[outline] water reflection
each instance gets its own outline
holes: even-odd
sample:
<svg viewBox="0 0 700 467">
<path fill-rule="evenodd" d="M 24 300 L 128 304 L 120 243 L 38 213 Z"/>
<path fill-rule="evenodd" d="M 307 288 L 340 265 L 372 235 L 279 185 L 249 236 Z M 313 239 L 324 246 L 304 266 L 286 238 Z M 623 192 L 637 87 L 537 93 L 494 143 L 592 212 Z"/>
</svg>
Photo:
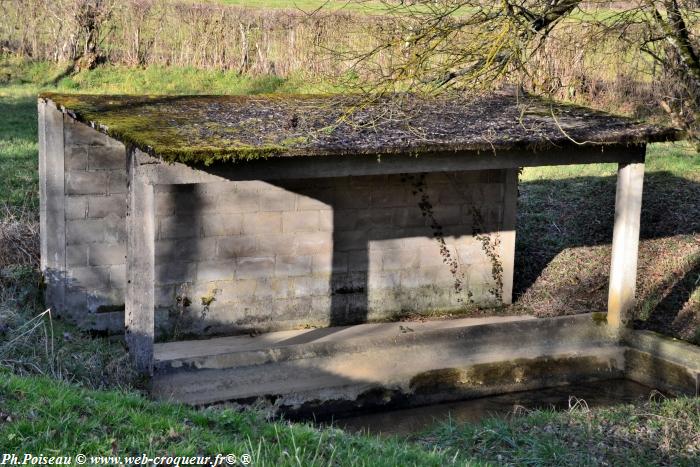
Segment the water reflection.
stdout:
<svg viewBox="0 0 700 467">
<path fill-rule="evenodd" d="M 334 420 L 333 425 L 352 432 L 363 431 L 387 436 L 392 435 L 408 435 L 423 431 L 438 423 L 446 421 L 451 418 L 453 422 L 477 422 L 485 418 L 514 416 L 535 409 L 546 409 L 565 410 L 577 403 L 591 407 L 601 407 L 625 403 L 636 402 L 647 399 L 658 391 L 632 381 L 620 379 L 593 383 L 588 383 L 507 394 L 457 402 L 353 416 Z"/>
</svg>

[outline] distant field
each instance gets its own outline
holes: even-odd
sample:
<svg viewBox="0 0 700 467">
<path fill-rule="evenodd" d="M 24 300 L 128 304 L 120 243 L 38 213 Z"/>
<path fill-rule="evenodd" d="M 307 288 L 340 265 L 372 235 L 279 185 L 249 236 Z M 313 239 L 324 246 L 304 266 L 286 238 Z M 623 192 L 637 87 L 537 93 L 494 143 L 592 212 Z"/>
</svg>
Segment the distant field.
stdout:
<svg viewBox="0 0 700 467">
<path fill-rule="evenodd" d="M 320 8 L 332 11 L 340 10 L 368 12 L 381 12 L 385 7 L 381 2 L 372 0 L 364 1 L 322 0 L 208 0 L 211 2 L 247 7 L 260 8 L 278 8 L 299 9 L 307 12 L 311 12 Z"/>
<path fill-rule="evenodd" d="M 389 2 L 383 2 L 379 0 L 185 0 L 192 3 L 214 3 L 252 8 L 291 9 L 295 9 L 310 13 L 317 10 L 328 11 L 343 11 L 376 14 L 381 14 L 393 9 L 397 11 L 404 7 L 399 1 Z M 588 4 L 582 11 L 575 12 L 571 17 L 576 18 L 593 15 L 600 20 L 611 16 L 618 10 L 608 7 L 604 8 Z M 412 7 L 417 11 L 428 9 L 423 7 Z M 469 10 L 462 7 L 461 14 L 466 14 Z"/>
</svg>

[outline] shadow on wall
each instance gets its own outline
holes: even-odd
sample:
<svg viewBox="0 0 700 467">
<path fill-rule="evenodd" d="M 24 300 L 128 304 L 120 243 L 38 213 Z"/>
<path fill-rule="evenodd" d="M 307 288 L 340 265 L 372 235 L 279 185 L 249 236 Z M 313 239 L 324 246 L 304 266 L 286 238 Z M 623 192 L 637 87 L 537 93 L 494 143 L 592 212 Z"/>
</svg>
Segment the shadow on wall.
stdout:
<svg viewBox="0 0 700 467">
<path fill-rule="evenodd" d="M 515 263 L 514 296 L 520 305 L 542 316 L 604 310 L 607 306 L 607 291 L 614 212 L 616 177 L 583 177 L 559 180 L 540 180 L 521 183 L 519 189 Z M 700 263 L 700 183 L 675 176 L 668 172 L 654 172 L 645 174 L 644 194 L 641 219 L 638 289 L 638 326 L 688 336 L 689 328 L 700 313 L 689 309 L 700 305 L 689 303 L 690 294 L 697 288 Z"/>
<path fill-rule="evenodd" d="M 505 170 L 449 174 L 370 176 L 304 180 L 238 182 L 160 187 L 156 196 L 158 223 L 156 250 L 156 307 L 170 309 L 175 328 L 166 333 L 176 336 L 241 333 L 304 326 L 346 325 L 433 312 L 463 312 L 473 303 L 488 305 L 500 300 L 491 276 L 493 265 L 480 242 L 487 240 L 488 234 L 502 229 Z"/>
<path fill-rule="evenodd" d="M 275 184 L 285 189 L 314 199 L 330 207 L 332 212 L 332 258 L 330 282 L 330 326 L 335 326 L 364 323 L 371 320 L 370 311 L 389 317 L 420 315 L 425 311 L 442 310 L 449 312 L 469 308 L 470 300 L 486 304 L 498 298 L 476 289 L 483 284 L 465 277 L 465 271 L 473 266 L 466 261 L 459 262 L 458 255 L 464 257 L 464 245 L 459 240 L 480 233 L 491 233 L 501 230 L 501 210 L 494 211 L 486 198 L 478 200 L 468 191 L 447 183 L 454 190 L 449 204 L 440 205 L 447 195 L 435 189 L 435 178 L 450 178 L 440 174 L 405 174 L 374 177 L 352 177 L 345 179 L 355 183 L 350 197 L 341 195 L 335 190 L 308 188 L 308 181 Z M 504 183 L 505 171 L 486 171 L 481 175 L 487 182 Z M 387 180 L 389 186 L 380 184 L 382 179 Z M 374 275 L 375 269 L 381 269 L 382 273 Z M 394 310 L 381 310 L 389 306 Z"/>
<path fill-rule="evenodd" d="M 270 182 L 269 198 L 237 193 L 236 203 L 252 203 L 250 207 L 239 206 L 234 214 L 218 212 L 230 194 L 230 188 L 222 187 L 218 193 L 212 183 L 203 191 L 188 185 L 164 190 L 180 190 L 171 200 L 158 204 L 160 234 L 156 250 L 156 276 L 161 284 L 156 290 L 156 303 L 162 317 L 165 308 L 184 335 L 246 332 L 287 321 L 284 326 L 298 327 L 316 317 L 325 318 L 316 325 L 339 325 L 412 315 L 448 304 L 461 308 L 454 300 L 455 276 L 447 259 L 440 254 L 439 237 L 445 238 L 451 258 L 461 261 L 482 251 L 473 241 L 462 255 L 453 244 L 475 233 L 473 214 L 464 208 L 484 194 L 482 189 L 470 194 L 470 181 L 465 179 L 456 191 L 463 191 L 464 199 L 458 203 L 431 190 L 429 200 L 438 229 L 432 227 L 419 206 L 423 201 L 413 179 L 396 182 L 399 191 L 386 190 L 380 203 L 368 210 L 366 203 L 372 184 L 342 193 L 330 191 L 321 180 Z M 544 316 L 606 310 L 616 177 L 581 177 L 572 179 L 531 181 L 520 184 L 515 260 L 514 293 L 522 310 Z M 665 172 L 654 172 L 646 175 L 642 218 L 638 289 L 639 305 L 637 325 L 691 339 L 698 324 L 698 300 L 690 296 L 698 286 L 700 252 L 700 184 Z M 392 303 L 395 311 L 387 315 L 373 314 L 372 285 L 378 276 L 372 275 L 372 266 L 395 239 L 417 239 L 418 250 L 407 243 L 386 257 L 399 262 L 394 267 L 400 271 L 410 266 L 415 291 L 378 297 Z M 275 191 L 300 195 L 309 211 L 318 211 L 311 226 L 303 226 L 309 218 L 289 218 L 289 222 L 301 222 L 288 240 L 276 233 L 289 200 L 275 198 Z M 299 277 L 316 270 L 319 262 L 328 274 L 319 281 L 298 280 L 306 289 L 317 289 L 317 299 L 293 297 L 294 284 L 276 283 L 264 277 L 284 276 L 283 268 L 297 269 Z M 104 303 L 123 303 L 123 298 L 87 294 L 82 289 L 66 299 L 88 302 L 96 307 Z M 499 229 L 500 213 L 482 204 L 485 220 L 476 230 L 490 232 Z M 272 216 L 278 227 L 245 213 L 258 215 L 258 203 L 277 204 L 278 215 Z M 244 267 L 247 280 L 233 288 L 216 291 L 207 282 L 233 279 Z M 109 283 L 110 277 L 75 277 L 81 287 Z M 245 296 L 234 311 L 236 326 L 222 305 Z M 479 282 L 483 268 L 463 276 L 467 287 Z M 279 293 L 288 293 L 291 306 L 274 307 Z M 268 323 L 259 324 L 256 307 L 267 307 Z M 382 280 L 391 285 L 397 276 L 393 271 L 382 271 Z M 188 334 L 186 327 L 204 319 L 209 323 Z M 288 264 L 274 264 L 275 256 L 284 256 Z M 328 229 L 316 234 L 305 229 L 314 227 Z M 429 256 L 419 254 L 428 244 L 432 250 Z M 290 251 L 290 241 L 304 249 Z M 189 313 L 190 325 L 178 318 Z M 440 291 L 448 290 L 452 296 L 440 296 Z M 192 284 L 192 277 L 205 284 Z M 482 287 L 482 300 L 489 291 Z M 253 235 L 255 243 L 246 243 Z"/>
</svg>

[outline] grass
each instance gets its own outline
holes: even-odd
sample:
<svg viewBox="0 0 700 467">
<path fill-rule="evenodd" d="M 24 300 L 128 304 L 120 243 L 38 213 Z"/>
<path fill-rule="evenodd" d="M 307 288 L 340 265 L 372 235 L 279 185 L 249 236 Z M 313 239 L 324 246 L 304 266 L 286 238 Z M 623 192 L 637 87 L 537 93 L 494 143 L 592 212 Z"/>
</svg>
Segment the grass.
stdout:
<svg viewBox="0 0 700 467">
<path fill-rule="evenodd" d="M 580 166 L 527 168 L 521 177 L 517 233 L 515 289 L 519 297 L 516 306 L 539 316 L 554 316 L 565 312 L 605 311 L 607 303 L 607 284 L 613 221 L 616 180 L 616 164 L 595 164 Z M 700 344 L 700 203 L 700 156 L 689 144 L 655 144 L 648 151 L 641 222 L 641 234 L 637 291 L 638 301 L 635 313 L 637 327 L 651 329 Z"/>
<path fill-rule="evenodd" d="M 132 388 L 140 383 L 136 374 L 128 363 L 126 351 L 122 342 L 103 337 L 96 337 L 80 331 L 64 321 L 52 319 L 50 312 L 43 309 L 40 281 L 34 266 L 7 266 L 0 269 L 0 367 L 11 371 L 18 375 L 41 375 L 91 388 Z"/>
<path fill-rule="evenodd" d="M 700 398 L 681 398 L 673 400 L 651 400 L 638 405 L 620 405 L 608 408 L 589 410 L 583 401 L 574 401 L 571 410 L 562 412 L 542 410 L 506 419 L 491 419 L 478 424 L 453 424 L 448 422 L 419 438 L 425 445 L 447 452 L 458 451 L 461 458 L 481 460 L 493 465 L 583 465 L 646 466 L 661 465 L 692 466 L 700 462 L 700 440 L 698 428 L 700 423 Z"/>
<path fill-rule="evenodd" d="M 52 455 L 138 456 L 142 455 L 201 456 L 221 454 L 252 455 L 253 465 L 303 466 L 326 465 L 401 465 L 630 465 L 696 465 L 700 455 L 700 399 L 686 398 L 652 401 L 637 406 L 627 405 L 591 411 L 581 404 L 566 412 L 539 411 L 506 419 L 491 419 L 478 424 L 444 424 L 431 431 L 407 439 L 395 438 L 384 439 L 360 434 L 349 434 L 337 429 L 265 420 L 263 414 L 254 410 L 212 409 L 198 410 L 177 404 L 152 402 L 136 394 L 117 391 L 91 391 L 44 377 L 19 377 L 5 372 L 0 375 L 0 451 Z"/>
<path fill-rule="evenodd" d="M 186 456 L 226 454 L 252 455 L 255 465 L 293 465 L 297 466 L 338 465 L 443 465 L 449 460 L 438 451 L 400 440 L 381 440 L 374 438 L 350 435 L 335 429 L 320 430 L 308 425 L 268 422 L 256 411 L 213 410 L 198 410 L 180 405 L 151 402 L 138 395 L 115 391 L 88 391 L 44 377 L 22 378 L 6 373 L 0 375 L 0 399 L 2 406 L 0 426 L 0 452 L 29 453 L 49 455 L 74 455 L 81 453 L 88 455 L 171 455 Z"/>
<path fill-rule="evenodd" d="M 7 96 L 4 91 L 0 89 L 0 111 L 3 116 L 0 121 L 0 203 L 6 202 L 15 205 L 23 205 L 29 197 L 32 207 L 36 208 L 38 177 L 36 156 L 37 152 L 37 135 L 36 102 L 26 93 L 13 93 Z"/>
</svg>

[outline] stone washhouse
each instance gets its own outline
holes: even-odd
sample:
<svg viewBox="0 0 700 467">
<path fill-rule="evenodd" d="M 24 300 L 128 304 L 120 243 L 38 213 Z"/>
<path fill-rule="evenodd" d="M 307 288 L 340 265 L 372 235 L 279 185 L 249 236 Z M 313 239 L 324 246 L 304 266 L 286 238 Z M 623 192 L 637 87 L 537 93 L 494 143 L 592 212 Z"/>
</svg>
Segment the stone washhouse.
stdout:
<svg viewBox="0 0 700 467">
<path fill-rule="evenodd" d="M 46 94 L 39 97 L 41 264 L 46 283 L 46 299 L 53 312 L 87 330 L 124 335 L 135 366 L 149 378 L 152 395 L 196 404 L 263 399 L 288 414 L 334 413 L 380 406 L 407 406 L 586 381 L 627 378 L 672 392 L 698 393 L 700 354 L 690 345 L 626 327 L 626 316 L 634 301 L 645 152 L 647 143 L 679 139 L 679 132 L 577 107 L 499 93 L 466 101 L 462 97 L 423 98 L 407 95 L 367 102 L 352 96 L 103 96 Z M 608 310 L 541 320 L 526 316 L 469 317 L 469 311 L 512 302 L 518 172 L 521 167 L 601 162 L 619 163 Z"/>
</svg>

